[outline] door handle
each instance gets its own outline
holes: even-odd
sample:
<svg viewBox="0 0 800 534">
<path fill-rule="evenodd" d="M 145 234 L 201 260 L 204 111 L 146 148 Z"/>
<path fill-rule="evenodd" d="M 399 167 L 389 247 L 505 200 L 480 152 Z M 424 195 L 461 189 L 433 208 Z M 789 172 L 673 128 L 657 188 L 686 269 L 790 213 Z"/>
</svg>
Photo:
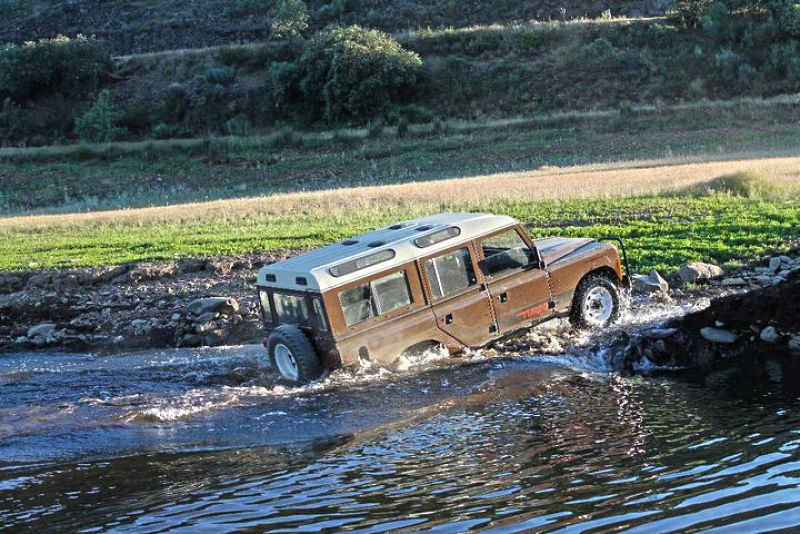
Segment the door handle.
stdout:
<svg viewBox="0 0 800 534">
<path fill-rule="evenodd" d="M 500 302 L 503 303 L 507 302 L 508 298 L 508 296 L 507 292 L 503 292 L 505 293 L 500 294 L 498 298 L 499 298 Z"/>
<path fill-rule="evenodd" d="M 453 323 L 453 315 L 451 314 L 447 314 L 445 318 L 445 324 L 449 325 Z"/>
</svg>

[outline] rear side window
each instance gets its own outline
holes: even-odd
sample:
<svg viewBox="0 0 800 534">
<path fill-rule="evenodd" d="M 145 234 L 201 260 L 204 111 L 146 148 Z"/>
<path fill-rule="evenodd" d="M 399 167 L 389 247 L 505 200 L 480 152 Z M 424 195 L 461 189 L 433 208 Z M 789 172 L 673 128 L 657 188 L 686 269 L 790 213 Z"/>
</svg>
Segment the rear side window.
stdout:
<svg viewBox="0 0 800 534">
<path fill-rule="evenodd" d="M 389 312 L 412 303 L 411 296 L 405 271 L 401 271 L 380 278 L 368 283 L 345 290 L 340 293 L 340 300 L 346 324 L 352 326 L 366 320 Z"/>
<path fill-rule="evenodd" d="M 279 293 L 275 291 L 273 298 L 276 316 L 279 323 L 301 324 L 307 321 L 309 317 L 308 307 L 304 296 Z"/>
<path fill-rule="evenodd" d="M 470 254 L 468 248 L 463 248 L 444 255 L 426 260 L 425 265 L 426 272 L 431 284 L 431 288 L 435 301 L 476 284 L 477 280 L 475 276 Z"/>
<path fill-rule="evenodd" d="M 268 323 L 272 323 L 273 319 L 271 306 L 268 292 L 260 289 L 259 294 L 263 320 Z"/>
<path fill-rule="evenodd" d="M 534 259 L 534 254 L 516 230 L 511 230 L 482 240 L 482 248 L 485 259 L 481 263 L 482 270 L 488 276 L 498 276 L 529 265 Z"/>
</svg>

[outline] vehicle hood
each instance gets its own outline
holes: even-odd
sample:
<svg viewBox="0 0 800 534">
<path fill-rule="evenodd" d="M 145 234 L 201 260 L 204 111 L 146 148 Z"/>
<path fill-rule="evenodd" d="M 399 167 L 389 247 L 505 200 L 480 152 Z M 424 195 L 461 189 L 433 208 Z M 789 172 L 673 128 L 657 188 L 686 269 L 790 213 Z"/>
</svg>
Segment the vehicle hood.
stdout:
<svg viewBox="0 0 800 534">
<path fill-rule="evenodd" d="M 534 240 L 535 245 L 539 251 L 545 264 L 550 264 L 561 259 L 595 241 L 593 238 L 571 238 L 551 237 Z"/>
</svg>

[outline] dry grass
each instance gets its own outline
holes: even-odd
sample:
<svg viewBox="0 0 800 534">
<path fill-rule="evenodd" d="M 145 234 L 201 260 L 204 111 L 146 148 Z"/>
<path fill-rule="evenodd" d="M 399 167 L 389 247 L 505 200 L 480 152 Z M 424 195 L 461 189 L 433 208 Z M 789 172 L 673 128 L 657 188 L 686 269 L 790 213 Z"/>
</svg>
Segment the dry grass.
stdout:
<svg viewBox="0 0 800 534">
<path fill-rule="evenodd" d="M 154 225 L 185 221 L 244 220 L 250 217 L 273 218 L 306 215 L 346 218 L 350 214 L 384 213 L 398 211 L 431 212 L 444 205 L 468 208 L 504 202 L 642 196 L 691 190 L 718 182 L 721 177 L 741 173 L 754 174 L 771 181 L 775 187 L 794 189 L 800 187 L 800 157 L 761 158 L 697 163 L 631 162 L 614 166 L 597 165 L 566 168 L 548 167 L 536 171 L 495 174 L 476 177 L 393 185 L 337 189 L 304 193 L 296 193 L 148 208 L 59 215 L 27 216 L 0 218 L 0 231 L 33 230 L 37 228 L 103 226 L 112 224 L 133 225 Z"/>
</svg>

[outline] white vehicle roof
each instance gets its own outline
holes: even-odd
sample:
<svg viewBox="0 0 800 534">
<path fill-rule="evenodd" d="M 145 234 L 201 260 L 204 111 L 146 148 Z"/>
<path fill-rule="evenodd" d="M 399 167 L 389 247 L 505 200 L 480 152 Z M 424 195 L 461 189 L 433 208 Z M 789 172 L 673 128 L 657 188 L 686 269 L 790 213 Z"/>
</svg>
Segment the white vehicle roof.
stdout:
<svg viewBox="0 0 800 534">
<path fill-rule="evenodd" d="M 284 289 L 324 291 L 408 262 L 482 235 L 517 224 L 516 220 L 511 217 L 480 213 L 446 213 L 400 223 L 372 231 L 359 236 L 307 252 L 261 268 L 258 275 L 257 285 Z M 391 250 L 395 253 L 391 259 L 338 276 L 332 275 L 330 269 L 356 259 L 368 257 L 378 252 Z M 452 227 L 458 228 L 461 234 L 423 248 L 414 244 L 415 239 Z M 305 279 L 305 284 L 298 284 L 298 279 Z"/>
</svg>

